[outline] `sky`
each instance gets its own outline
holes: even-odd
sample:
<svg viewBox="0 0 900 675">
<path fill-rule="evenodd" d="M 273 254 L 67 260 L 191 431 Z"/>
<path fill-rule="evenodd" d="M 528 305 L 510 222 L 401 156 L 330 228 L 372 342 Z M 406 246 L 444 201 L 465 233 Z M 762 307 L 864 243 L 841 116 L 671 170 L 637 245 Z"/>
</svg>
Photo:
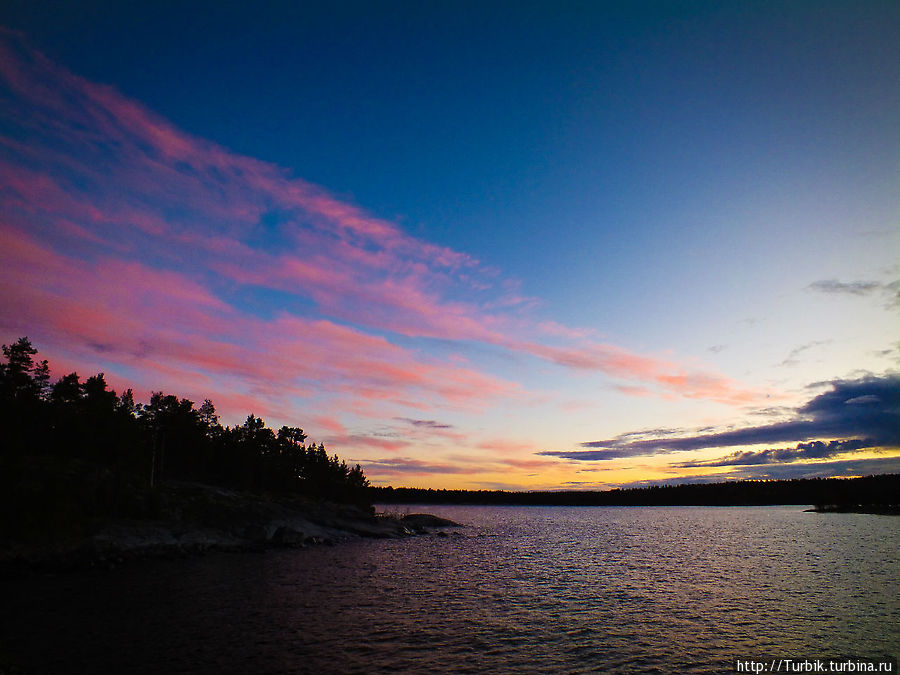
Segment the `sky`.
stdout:
<svg viewBox="0 0 900 675">
<path fill-rule="evenodd" d="M 481 489 L 587 489 L 732 479 L 862 475 L 900 471 L 900 4 L 893 2 L 266 2 L 62 2 L 7 0 L 0 16 L 0 341 L 30 337 L 54 375 L 103 373 L 117 392 L 131 386 L 141 401 L 157 390 L 215 404 L 224 424 L 239 424 L 252 412 L 272 427 L 300 425 L 314 441 L 361 467 L 375 485 Z"/>
</svg>

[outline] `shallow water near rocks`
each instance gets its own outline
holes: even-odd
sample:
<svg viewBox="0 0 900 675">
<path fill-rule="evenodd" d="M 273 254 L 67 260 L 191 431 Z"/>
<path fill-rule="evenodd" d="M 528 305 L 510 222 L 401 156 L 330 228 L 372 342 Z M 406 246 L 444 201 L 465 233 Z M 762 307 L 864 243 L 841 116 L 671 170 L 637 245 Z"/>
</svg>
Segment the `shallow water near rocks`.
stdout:
<svg viewBox="0 0 900 675">
<path fill-rule="evenodd" d="M 137 673 L 434 672 L 730 672 L 735 657 L 898 656 L 900 646 L 900 518 L 874 515 L 804 513 L 802 507 L 517 507 L 429 506 L 409 508 L 446 517 L 467 525 L 447 535 L 384 540 L 355 540 L 328 547 L 133 562 L 111 571 L 5 575 L 0 584 L 5 607 L 0 620 L 0 668 L 12 663 L 25 672 Z"/>
</svg>

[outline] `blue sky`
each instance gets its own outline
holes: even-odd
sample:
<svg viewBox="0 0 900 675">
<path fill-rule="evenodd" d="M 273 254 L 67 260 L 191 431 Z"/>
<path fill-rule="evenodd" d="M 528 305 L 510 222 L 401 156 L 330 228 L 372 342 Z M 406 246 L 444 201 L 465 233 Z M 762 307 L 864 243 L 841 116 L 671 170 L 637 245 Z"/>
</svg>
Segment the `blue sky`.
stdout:
<svg viewBox="0 0 900 675">
<path fill-rule="evenodd" d="M 1 327 L 4 341 L 26 333 L 59 365 L 137 379 L 140 387 L 214 398 L 233 423 L 252 406 L 273 422 L 293 422 L 363 465 L 377 482 L 425 485 L 598 486 L 710 473 L 683 465 L 728 456 L 735 448 L 704 449 L 695 457 L 578 461 L 568 456 L 587 442 L 646 429 L 750 428 L 788 418 L 831 383 L 895 374 L 898 362 L 897 306 L 900 120 L 900 8 L 892 2 L 398 3 L 52 3 L 8 2 L 0 12 L 9 69 L 44 55 L 48 63 L 29 71 L 34 87 L 5 85 L 4 160 L 10 174 L 27 165 L 30 178 L 5 193 L 7 240 L 60 256 L 55 270 L 97 263 L 96 281 L 126 269 L 167 289 L 184 284 L 192 293 L 158 297 L 143 289 L 154 312 L 194 299 L 170 337 L 135 320 L 105 331 L 82 317 L 120 308 L 86 281 L 68 294 L 27 280 L 53 277 L 36 253 L 4 280 L 9 292 Z M 266 333 L 290 320 L 322 367 L 283 363 L 286 395 L 223 362 L 209 363 L 197 355 L 234 349 L 250 364 L 267 357 L 266 340 L 230 334 L 210 317 Z M 384 372 L 375 383 L 333 366 L 351 345 L 366 344 L 367 372 Z M 53 208 L 40 206 L 42 177 L 62 187 Z M 854 449 L 854 460 L 893 461 L 893 450 Z M 173 339 L 171 351 L 126 349 L 124 334 L 151 346 Z M 68 131 L 22 122 L 38 108 Z M 69 321 L 22 306 L 56 307 L 65 294 Z M 382 224 L 379 230 L 346 229 L 348 216 Z M 80 135 L 104 147 L 100 158 L 71 140 Z M 160 166 L 201 182 L 169 183 Z M 109 223 L 145 220 L 146 229 L 110 228 Z M 341 278 L 325 279 L 330 255 Z M 319 254 L 315 276 L 300 268 Z M 103 108 L 85 119 L 85 100 Z M 311 193 L 328 195 L 328 207 L 312 201 Z M 840 470 L 809 463 L 808 472 Z M 106 216 L 85 215 L 85 203 Z M 38 94 L 59 93 L 52 105 Z M 246 178 L 258 170 L 266 185 Z"/>
</svg>

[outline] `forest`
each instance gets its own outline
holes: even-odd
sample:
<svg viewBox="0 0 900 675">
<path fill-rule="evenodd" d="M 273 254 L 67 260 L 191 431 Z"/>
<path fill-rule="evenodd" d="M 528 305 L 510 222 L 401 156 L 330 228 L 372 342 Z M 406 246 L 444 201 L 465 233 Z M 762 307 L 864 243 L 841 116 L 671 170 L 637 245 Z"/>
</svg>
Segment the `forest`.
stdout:
<svg viewBox="0 0 900 675">
<path fill-rule="evenodd" d="M 368 483 L 360 465 L 350 467 L 336 455 L 329 456 L 323 444 L 308 443 L 302 428 L 285 426 L 275 431 L 251 413 L 241 425 L 222 426 L 213 403 L 207 398 L 198 407 L 192 400 L 161 392 L 153 392 L 148 403 L 137 402 L 131 388 L 119 393 L 110 389 L 102 373 L 82 379 L 75 371 L 51 382 L 50 366 L 26 336 L 2 348 L 4 361 L 0 366 L 0 421 L 3 430 L 0 454 L 5 502 L 27 494 L 29 484 L 42 483 L 40 490 L 46 499 L 54 499 L 53 482 L 61 492 L 72 492 L 71 479 L 85 484 L 78 501 L 89 501 L 90 511 L 120 515 L 143 510 L 133 504 L 136 493 L 145 497 L 164 481 L 191 481 L 257 493 L 289 493 L 341 502 L 366 503 Z"/>
<path fill-rule="evenodd" d="M 714 506 L 795 504 L 816 506 L 823 510 L 840 510 L 855 507 L 873 507 L 865 510 L 891 513 L 897 512 L 897 496 L 900 492 L 900 474 L 885 474 L 850 478 L 816 478 L 781 480 L 737 480 L 695 484 L 678 484 L 595 491 L 542 491 L 516 492 L 496 490 L 441 490 L 410 488 L 370 487 L 372 502 L 387 504 L 417 503 L 424 504 L 464 504 L 540 506 Z"/>
</svg>

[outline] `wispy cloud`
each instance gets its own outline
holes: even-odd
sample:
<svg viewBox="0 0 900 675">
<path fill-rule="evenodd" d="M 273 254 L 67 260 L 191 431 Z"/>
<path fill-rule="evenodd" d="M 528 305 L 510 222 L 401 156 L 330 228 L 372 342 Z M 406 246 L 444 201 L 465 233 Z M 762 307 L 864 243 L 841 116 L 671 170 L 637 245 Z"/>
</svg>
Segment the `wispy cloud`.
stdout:
<svg viewBox="0 0 900 675">
<path fill-rule="evenodd" d="M 353 460 L 359 462 L 367 473 L 373 473 L 383 477 L 395 476 L 401 478 L 408 475 L 423 476 L 446 474 L 451 475 L 506 474 L 511 470 L 540 472 L 552 467 L 558 467 L 558 461 L 531 457 L 520 458 L 514 457 L 490 457 L 486 456 L 478 458 L 449 455 L 430 459 L 420 459 L 403 456 L 372 459 Z"/>
<path fill-rule="evenodd" d="M 438 422 L 434 420 L 424 420 L 401 417 L 396 417 L 395 419 L 417 428 L 423 428 L 433 430 L 435 429 L 440 430 L 445 430 L 454 429 L 453 425 Z"/>
<path fill-rule="evenodd" d="M 580 445 L 588 450 L 543 451 L 539 454 L 583 461 L 607 460 L 671 452 L 786 442 L 802 442 L 793 450 L 773 450 L 758 454 L 737 453 L 723 460 L 730 462 L 743 456 L 745 463 L 765 463 L 801 459 L 803 454 L 842 448 L 846 451 L 877 447 L 900 447 L 900 375 L 891 374 L 880 377 L 870 376 L 854 380 L 837 380 L 831 383 L 831 389 L 815 397 L 796 410 L 793 418 L 786 421 L 725 431 L 689 435 L 673 434 L 667 429 L 663 433 L 633 432 L 611 439 L 585 442 Z M 837 437 L 836 444 L 802 446 L 805 441 Z M 709 464 L 715 466 L 727 464 Z"/>
<path fill-rule="evenodd" d="M 594 333 L 530 316 L 532 301 L 522 296 L 517 284 L 468 254 L 418 239 L 272 164 L 238 154 L 184 132 L 112 88 L 86 80 L 49 61 L 13 32 L 0 28 L 0 90 L 4 123 L 0 133 L 0 281 L 3 290 L 0 330 L 11 339 L 27 333 L 49 354 L 57 353 L 69 360 L 118 366 L 150 387 L 176 387 L 237 401 L 256 401 L 255 411 L 285 413 L 300 399 L 328 396 L 356 414 L 382 404 L 423 412 L 443 405 L 478 410 L 492 401 L 524 396 L 521 385 L 458 360 L 431 357 L 427 341 L 490 345 L 519 359 L 535 358 L 571 370 L 601 373 L 619 382 L 625 391 L 707 399 L 730 404 L 745 404 L 757 395 L 725 377 L 597 341 Z M 339 430 L 339 410 L 312 413 L 327 422 L 326 429 Z"/>
<path fill-rule="evenodd" d="M 780 366 L 791 366 L 796 365 L 799 361 L 798 357 L 805 352 L 816 347 L 829 344 L 832 340 L 816 340 L 797 347 L 791 350 L 787 357 L 781 362 Z"/>
<path fill-rule="evenodd" d="M 729 480 L 785 480 L 790 479 L 846 477 L 896 473 L 900 473 L 900 455 L 874 458 L 815 461 L 780 464 L 731 467 L 727 471 L 694 475 L 683 475 L 675 472 L 671 477 L 618 483 L 614 487 L 625 488 L 680 484 L 701 484 L 719 482 Z"/>
<path fill-rule="evenodd" d="M 481 472 L 481 467 L 451 463 L 432 462 L 406 457 L 401 458 L 379 459 L 366 459 L 360 460 L 365 470 L 384 475 L 402 475 L 406 474 L 421 476 L 439 474 L 475 474 Z"/>
<path fill-rule="evenodd" d="M 868 280 L 845 282 L 834 279 L 827 279 L 814 282 L 808 287 L 812 290 L 823 293 L 836 295 L 865 296 L 879 296 L 884 298 L 891 307 L 897 306 L 900 301 L 900 280 L 888 282 Z"/>
<path fill-rule="evenodd" d="M 804 443 L 798 443 L 794 448 L 767 449 L 760 451 L 751 451 L 735 452 L 720 459 L 691 461 L 679 463 L 672 465 L 681 468 L 716 467 L 790 463 L 802 460 L 830 458 L 853 451 L 877 446 L 872 439 L 853 439 L 841 441 L 834 440 L 827 443 L 822 441 L 815 441 Z"/>
<path fill-rule="evenodd" d="M 890 456 L 881 458 L 851 459 L 771 465 L 763 467 L 755 466 L 738 467 L 726 475 L 730 479 L 753 479 L 782 480 L 796 478 L 820 478 L 862 476 L 889 473 L 900 473 L 900 456 Z"/>
<path fill-rule="evenodd" d="M 515 395 L 516 386 L 455 363 L 436 362 L 376 335 L 330 321 L 282 314 L 271 320 L 260 319 L 220 301 L 201 286 L 177 272 L 152 268 L 137 262 L 105 258 L 95 260 L 89 273 L 85 274 L 84 263 L 44 248 L 21 233 L 0 227 L 5 245 L 0 255 L 5 267 L 0 276 L 4 290 L 4 324 L 7 331 L 24 334 L 39 327 L 49 339 L 58 335 L 59 349 L 82 348 L 97 358 L 141 369 L 147 380 L 172 380 L 173 372 L 193 389 L 197 380 L 213 377 L 236 378 L 258 394 L 258 410 L 267 409 L 266 401 L 292 395 L 302 397 L 329 393 L 400 404 L 418 410 L 442 403 L 468 408 L 486 399 Z"/>
</svg>

